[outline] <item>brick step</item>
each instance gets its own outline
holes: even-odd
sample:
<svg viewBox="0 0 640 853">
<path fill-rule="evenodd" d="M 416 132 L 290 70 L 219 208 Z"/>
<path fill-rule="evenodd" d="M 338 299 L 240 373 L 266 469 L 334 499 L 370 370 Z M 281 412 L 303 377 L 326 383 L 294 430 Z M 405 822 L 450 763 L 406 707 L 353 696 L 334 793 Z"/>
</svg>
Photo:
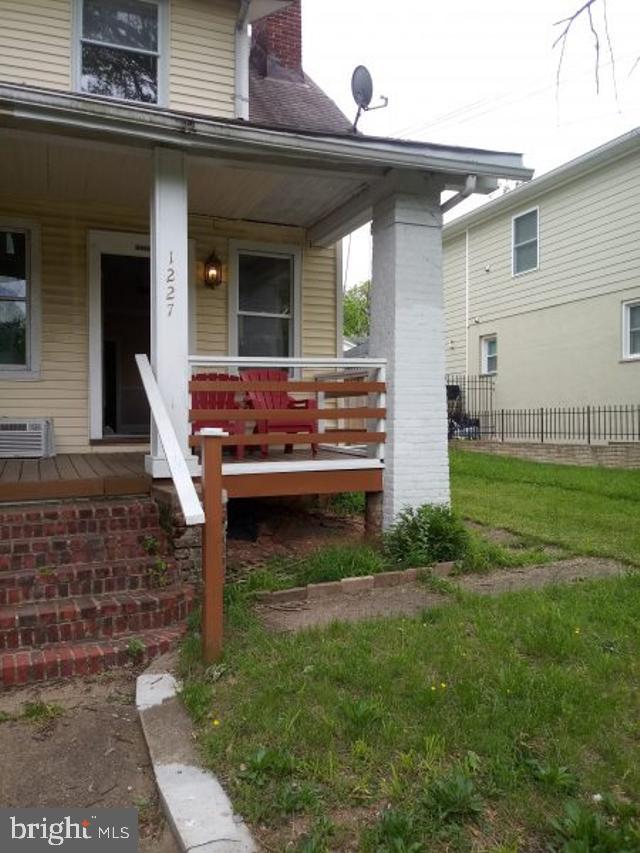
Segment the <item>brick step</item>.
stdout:
<svg viewBox="0 0 640 853">
<path fill-rule="evenodd" d="M 80 595 L 95 595 L 124 591 L 161 588 L 178 581 L 178 573 L 173 560 L 168 557 L 145 557 L 100 563 L 79 564 L 41 569 L 30 569 L 0 572 L 0 607 L 25 602 L 67 598 Z"/>
<path fill-rule="evenodd" d="M 80 596 L 34 603 L 24 603 L 0 608 L 0 650 L 16 650 L 26 647 L 40 647 L 53 643 L 106 639 L 149 629 L 158 629 L 185 620 L 193 605 L 194 593 L 192 586 L 177 586 L 153 591 L 137 591 L 91 596 Z"/>
<path fill-rule="evenodd" d="M 157 629 L 150 629 L 109 640 L 85 642 L 81 641 L 50 644 L 41 649 L 26 648 L 15 651 L 0 652 L 0 689 L 36 682 L 101 673 L 113 667 L 143 664 L 172 649 L 184 633 L 185 625 Z"/>
<path fill-rule="evenodd" d="M 45 569 L 82 563 L 100 562 L 124 559 L 138 558 L 153 553 L 163 554 L 166 550 L 166 536 L 159 528 L 149 528 L 144 532 L 127 530 L 109 531 L 101 534 L 83 533 L 60 537 L 56 536 L 0 540 L 0 572 Z M 126 519 L 115 519 L 126 523 Z"/>
<path fill-rule="evenodd" d="M 126 498 L 110 499 L 92 498 L 24 505 L 0 505 L 0 540 L 39 538 L 53 536 L 66 536 L 82 533 L 96 533 L 114 530 L 145 530 L 159 527 L 159 512 L 157 504 L 150 498 Z"/>
</svg>

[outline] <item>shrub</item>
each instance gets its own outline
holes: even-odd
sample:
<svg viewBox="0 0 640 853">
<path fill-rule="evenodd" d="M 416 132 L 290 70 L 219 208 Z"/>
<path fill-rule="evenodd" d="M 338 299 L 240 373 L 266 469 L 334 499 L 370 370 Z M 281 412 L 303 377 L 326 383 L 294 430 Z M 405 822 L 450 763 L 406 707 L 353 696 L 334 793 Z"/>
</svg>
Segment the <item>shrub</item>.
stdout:
<svg viewBox="0 0 640 853">
<path fill-rule="evenodd" d="M 465 555 L 469 545 L 469 535 L 462 522 L 450 508 L 442 506 L 424 505 L 416 509 L 407 508 L 400 513 L 397 519 L 384 536 L 384 548 L 389 560 L 400 565 L 423 566 L 442 561 L 450 561 L 460 559 Z"/>
</svg>

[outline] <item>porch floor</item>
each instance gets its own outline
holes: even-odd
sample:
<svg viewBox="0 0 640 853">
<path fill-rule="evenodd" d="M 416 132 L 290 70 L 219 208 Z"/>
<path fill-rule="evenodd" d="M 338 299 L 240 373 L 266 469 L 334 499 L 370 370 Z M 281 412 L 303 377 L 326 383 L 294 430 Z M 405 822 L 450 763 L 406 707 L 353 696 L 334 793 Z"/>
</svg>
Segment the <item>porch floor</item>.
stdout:
<svg viewBox="0 0 640 853">
<path fill-rule="evenodd" d="M 330 493 L 344 491 L 379 491 L 382 487 L 382 471 L 375 461 L 347 453 L 320 448 L 315 459 L 308 447 L 303 446 L 286 455 L 283 448 L 271 447 L 266 458 L 258 452 L 247 453 L 243 461 L 236 460 L 235 453 L 225 453 L 223 467 L 223 484 L 230 497 L 253 497 L 296 494 Z M 145 472 L 143 451 L 114 453 L 60 454 L 48 459 L 0 459 L 0 502 L 16 502 L 68 498 L 144 494 L 151 492 L 152 478 Z"/>
<path fill-rule="evenodd" d="M 144 466 L 144 454 L 135 452 L 115 453 L 60 454 L 46 459 L 0 459 L 0 502 L 9 502 L 65 498 L 126 495 L 149 493 L 152 479 L 146 474 Z"/>
</svg>

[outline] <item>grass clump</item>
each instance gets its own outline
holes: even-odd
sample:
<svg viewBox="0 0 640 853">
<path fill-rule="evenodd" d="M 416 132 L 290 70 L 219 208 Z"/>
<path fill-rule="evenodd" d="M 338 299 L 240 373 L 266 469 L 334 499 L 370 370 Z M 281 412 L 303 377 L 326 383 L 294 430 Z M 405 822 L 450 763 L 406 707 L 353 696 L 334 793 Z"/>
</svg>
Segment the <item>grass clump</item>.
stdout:
<svg viewBox="0 0 640 853">
<path fill-rule="evenodd" d="M 426 504 L 416 509 L 407 508 L 401 512 L 394 523 L 384 535 L 384 552 L 392 563 L 402 566 L 425 566 L 438 562 L 453 561 L 463 558 L 469 548 L 469 534 L 462 521 L 449 507 Z"/>
<path fill-rule="evenodd" d="M 359 516 L 364 515 L 365 509 L 365 493 L 361 492 L 346 492 L 337 494 L 331 496 L 328 502 L 328 509 L 337 515 L 346 516 Z"/>
<path fill-rule="evenodd" d="M 582 802 L 570 801 L 565 805 L 563 814 L 551 821 L 551 826 L 555 833 L 555 844 L 550 848 L 564 853 L 620 853 L 633 853 L 640 850 L 640 813 L 636 805 L 618 802 L 611 795 L 603 798 L 599 809 L 589 808 Z"/>
<path fill-rule="evenodd" d="M 64 709 L 60 706 L 56 704 L 39 701 L 33 701 L 24 703 L 22 713 L 22 717 L 31 722 L 45 725 L 53 721 L 64 714 Z"/>
<path fill-rule="evenodd" d="M 528 547 L 506 547 L 498 543 L 489 541 L 474 533 L 470 533 L 464 555 L 457 562 L 457 569 L 462 573 L 486 573 L 498 568 L 509 568 L 548 563 L 557 558 L 549 554 L 542 545 L 535 545 Z"/>
<path fill-rule="evenodd" d="M 271 591 L 315 583 L 335 581 L 345 578 L 376 574 L 386 570 L 388 565 L 383 554 L 374 547 L 361 544 L 337 544 L 324 547 L 299 558 L 287 557 L 273 557 L 264 568 L 254 570 L 243 584 L 245 592 Z"/>
</svg>

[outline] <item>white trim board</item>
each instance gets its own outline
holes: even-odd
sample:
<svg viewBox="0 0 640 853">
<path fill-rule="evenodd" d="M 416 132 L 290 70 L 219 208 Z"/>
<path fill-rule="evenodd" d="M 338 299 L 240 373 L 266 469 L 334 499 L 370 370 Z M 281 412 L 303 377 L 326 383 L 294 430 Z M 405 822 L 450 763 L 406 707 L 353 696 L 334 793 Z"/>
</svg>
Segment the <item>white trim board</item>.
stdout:
<svg viewBox="0 0 640 853">
<path fill-rule="evenodd" d="M 243 252 L 264 256 L 290 257 L 293 263 L 292 308 L 293 352 L 289 354 L 294 357 L 299 357 L 301 352 L 302 322 L 302 245 L 258 242 L 243 240 L 229 240 L 228 322 L 228 349 L 231 356 L 237 356 L 238 348 L 238 328 L 237 319 L 239 307 L 239 254 Z"/>
<path fill-rule="evenodd" d="M 250 474 L 259 474 L 315 472 L 338 470 L 384 469 L 384 462 L 376 459 L 368 458 L 364 459 L 331 460 L 278 462 L 232 463 L 223 463 L 222 468 L 223 476 Z"/>
</svg>

